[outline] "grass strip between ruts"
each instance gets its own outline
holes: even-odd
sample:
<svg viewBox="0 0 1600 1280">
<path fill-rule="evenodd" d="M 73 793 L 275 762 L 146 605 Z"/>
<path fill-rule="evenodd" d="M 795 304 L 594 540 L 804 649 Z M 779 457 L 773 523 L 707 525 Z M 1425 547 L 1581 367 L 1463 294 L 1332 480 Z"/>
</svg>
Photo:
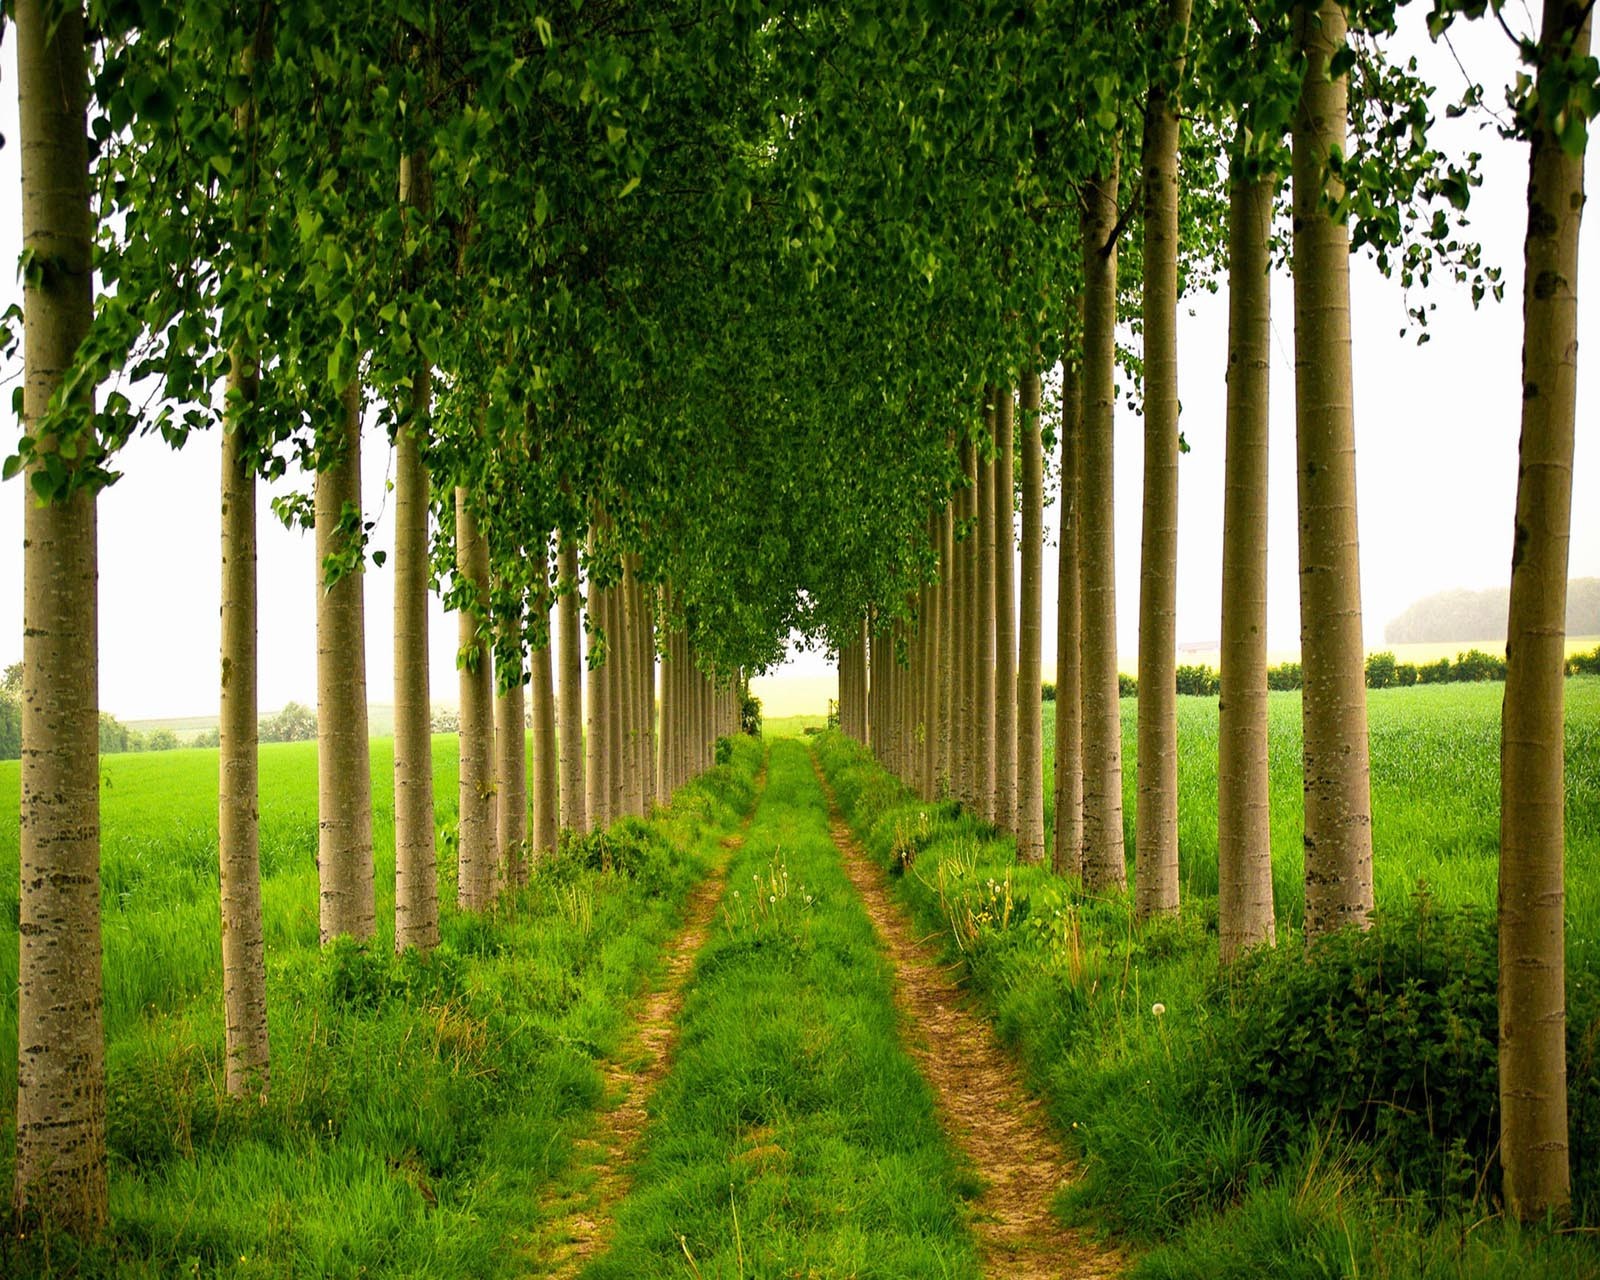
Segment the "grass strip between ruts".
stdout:
<svg viewBox="0 0 1600 1280">
<path fill-rule="evenodd" d="M 620 1209 L 616 1244 L 584 1273 L 587 1279 L 657 1276 L 788 1276 L 969 1277 L 980 1274 L 961 1199 L 977 1191 L 940 1132 L 930 1092 L 901 1045 L 890 970 L 862 905 L 845 877 L 830 837 L 826 807 L 806 749 L 796 740 L 771 743 L 767 789 L 733 863 L 719 921 L 701 956 L 683 1012 L 676 1063 L 657 1094 L 633 1191 Z"/>
</svg>

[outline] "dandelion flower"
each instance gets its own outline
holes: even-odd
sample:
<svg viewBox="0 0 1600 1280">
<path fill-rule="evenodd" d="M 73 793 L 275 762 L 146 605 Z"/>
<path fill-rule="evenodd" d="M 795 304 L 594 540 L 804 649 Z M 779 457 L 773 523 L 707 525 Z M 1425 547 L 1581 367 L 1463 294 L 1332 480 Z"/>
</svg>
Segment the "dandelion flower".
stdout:
<svg viewBox="0 0 1600 1280">
<path fill-rule="evenodd" d="M 776 894 L 772 895 L 769 895 L 769 904 L 775 903 L 776 899 Z"/>
<path fill-rule="evenodd" d="M 1162 1003 L 1158 1002 L 1152 1005 L 1152 1014 L 1157 1017 L 1163 1016 L 1166 1011 L 1166 1006 Z"/>
</svg>

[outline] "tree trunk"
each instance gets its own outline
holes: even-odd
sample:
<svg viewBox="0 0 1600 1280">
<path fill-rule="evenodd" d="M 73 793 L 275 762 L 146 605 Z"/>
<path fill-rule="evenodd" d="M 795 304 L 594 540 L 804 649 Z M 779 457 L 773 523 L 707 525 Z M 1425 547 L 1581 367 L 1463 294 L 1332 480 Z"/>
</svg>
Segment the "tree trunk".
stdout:
<svg viewBox="0 0 1600 1280">
<path fill-rule="evenodd" d="M 622 812 L 631 816 L 642 816 L 644 809 L 642 757 L 643 725 L 642 692 L 638 672 L 639 645 L 638 640 L 642 627 L 642 597 L 639 591 L 633 556 L 624 556 L 624 575 L 619 594 L 621 625 L 617 655 L 619 659 L 617 668 L 622 716 L 620 728 L 622 745 Z"/>
<path fill-rule="evenodd" d="M 229 1096 L 265 1099 L 271 1079 L 259 862 L 256 515 L 255 471 L 247 444 L 258 385 L 257 365 L 237 348 L 230 355 L 227 417 L 222 442 L 221 561 L 221 665 L 219 735 L 219 825 L 220 897 L 226 1057 L 225 1080 Z"/>
<path fill-rule="evenodd" d="M 1176 619 L 1179 423 L 1177 342 L 1178 158 L 1179 130 L 1176 97 L 1158 73 L 1149 90 L 1142 146 L 1143 241 L 1144 405 L 1145 440 L 1140 584 L 1138 737 L 1135 830 L 1135 907 L 1138 920 L 1176 915 L 1179 908 L 1177 810 Z M 1176 81 L 1181 85 L 1183 62 L 1180 52 L 1189 21 L 1190 0 L 1167 0 L 1163 35 L 1174 52 Z"/>
<path fill-rule="evenodd" d="M 364 628 L 364 574 L 360 566 L 346 573 L 331 588 L 325 584 L 327 560 L 346 551 L 347 533 L 339 526 L 347 508 L 355 513 L 359 528 L 361 401 L 359 387 L 353 383 L 344 391 L 344 417 L 337 455 L 315 477 L 315 520 L 317 567 L 319 845 L 320 931 L 323 944 L 344 933 L 364 942 L 375 934 L 375 899 Z"/>
<path fill-rule="evenodd" d="M 1584 152 L 1566 152 L 1542 115 L 1532 129 L 1525 260 L 1522 416 L 1501 747 L 1501 855 L 1499 885 L 1499 1049 L 1502 1162 L 1506 1210 L 1521 1221 L 1566 1217 L 1570 1208 L 1564 955 L 1564 639 L 1574 452 L 1580 221 L 1584 202 Z M 1539 50 L 1542 62 L 1587 56 L 1590 44 L 1590 9 L 1571 0 L 1545 0 Z"/>
<path fill-rule="evenodd" d="M 494 688 L 492 650 L 488 640 L 489 623 L 464 604 L 458 612 L 459 730 L 458 906 L 465 911 L 485 911 L 494 901 L 497 860 L 494 752 Z M 489 596 L 488 545 L 470 505 L 467 488 L 456 487 L 456 571 L 471 587 L 477 608 L 487 611 Z"/>
<path fill-rule="evenodd" d="M 977 481 L 976 597 L 973 611 L 976 624 L 976 782 L 978 811 L 985 821 L 992 824 L 996 817 L 995 794 L 995 587 L 995 466 L 993 460 L 979 455 Z M 991 387 L 986 417 L 991 441 L 995 426 L 994 391 Z"/>
<path fill-rule="evenodd" d="M 56 1228 L 84 1237 L 99 1233 L 108 1218 L 100 909 L 96 506 L 92 490 L 81 488 L 65 501 L 40 506 L 32 489 L 35 462 L 25 484 L 18 1016 L 18 1080 L 14 1201 L 17 1212 L 49 1220 Z M 66 377 L 92 316 L 92 216 L 88 185 L 85 34 L 82 8 L 16 0 L 23 242 L 42 269 L 24 274 L 23 430 L 29 433 Z M 85 432 L 78 457 L 92 451 L 91 405 L 85 402 L 78 420 Z M 47 433 L 36 440 L 39 457 L 59 452 L 61 440 Z"/>
<path fill-rule="evenodd" d="M 1022 526 L 1018 685 L 1017 782 L 1017 854 L 1019 862 L 1036 865 L 1044 860 L 1044 826 L 1042 766 L 1042 605 L 1043 485 L 1040 378 L 1037 369 L 1029 369 L 1022 377 Z"/>
<path fill-rule="evenodd" d="M 608 781 L 608 824 L 627 814 L 627 764 L 625 755 L 628 723 L 627 689 L 624 674 L 626 639 L 624 584 L 620 579 L 606 591 L 603 612 L 607 633 L 606 663 L 603 671 L 606 682 L 606 774 Z"/>
<path fill-rule="evenodd" d="M 1305 927 L 1308 943 L 1348 924 L 1367 927 L 1373 907 L 1369 768 L 1357 522 L 1348 267 L 1349 239 L 1345 222 L 1330 217 L 1325 202 L 1341 193 L 1326 167 L 1330 151 L 1345 149 L 1348 78 L 1328 76 L 1330 58 L 1345 42 L 1345 13 L 1338 0 L 1295 6 L 1296 37 L 1307 67 L 1293 129 L 1295 363 L 1303 688 Z"/>
<path fill-rule="evenodd" d="M 957 673 L 957 692 L 955 698 L 955 794 L 965 808 L 972 808 L 978 801 L 978 784 L 972 758 L 978 746 L 978 735 L 973 731 L 976 709 L 974 705 L 979 683 L 973 664 L 973 613 L 978 597 L 978 529 L 974 520 L 978 512 L 978 496 L 974 482 L 973 443 L 969 437 L 962 441 L 962 490 L 958 496 L 957 517 L 962 523 L 962 539 L 955 547 L 955 589 L 957 593 L 957 621 L 955 625 L 955 661 Z"/>
<path fill-rule="evenodd" d="M 586 809 L 589 831 L 605 830 L 610 820 L 609 805 L 610 783 L 607 773 L 606 692 L 606 673 L 600 663 L 604 648 L 604 590 L 595 583 L 591 573 L 585 603 L 585 622 L 588 638 L 586 677 L 586 703 L 587 731 L 585 738 Z M 591 557 L 594 549 L 592 536 L 590 545 Z"/>
<path fill-rule="evenodd" d="M 641 690 L 643 702 L 643 744 L 642 763 L 645 791 L 645 811 L 647 815 L 653 811 L 658 799 L 656 784 L 658 717 L 656 701 L 656 636 L 657 594 L 655 584 L 641 584 L 641 593 L 644 601 L 639 641 Z"/>
<path fill-rule="evenodd" d="M 412 947 L 430 950 L 439 942 L 429 659 L 429 543 L 430 475 L 421 453 L 431 410 L 432 363 L 428 358 L 418 358 L 413 377 L 411 416 L 396 430 L 394 592 L 395 942 L 397 951 Z M 427 212 L 427 158 L 420 154 L 402 163 L 401 201 Z"/>
<path fill-rule="evenodd" d="M 563 536 L 559 551 L 560 596 L 558 601 L 560 693 L 560 792 L 561 821 L 566 827 L 581 834 L 587 831 L 582 691 L 583 687 L 583 643 L 579 609 L 578 556 L 575 540 Z"/>
<path fill-rule="evenodd" d="M 954 516 L 954 501 L 945 504 L 940 517 L 940 571 L 939 594 L 940 642 L 938 680 L 939 689 L 937 726 L 938 767 L 935 790 L 938 797 L 948 796 L 952 789 L 952 750 L 954 721 L 955 659 Z"/>
<path fill-rule="evenodd" d="M 496 837 L 498 881 L 502 887 L 513 888 L 526 883 L 526 862 L 528 827 L 528 765 L 527 754 L 525 674 L 521 657 L 522 609 L 510 609 L 497 621 L 502 648 L 513 645 L 519 654 L 514 671 L 508 672 L 497 663 L 494 740 Z"/>
<path fill-rule="evenodd" d="M 556 709 L 549 637 L 550 614 L 549 571 L 549 536 L 541 536 L 532 550 L 532 606 L 543 611 L 546 641 L 531 652 L 531 693 L 533 764 L 531 850 L 532 861 L 543 860 L 553 853 L 558 841 L 561 813 L 558 779 Z"/>
<path fill-rule="evenodd" d="M 395 944 L 398 951 L 414 946 L 428 951 L 439 943 L 428 637 L 430 478 L 419 447 L 419 436 L 428 414 L 431 370 L 423 360 L 413 387 L 413 418 L 396 433 L 396 509 L 394 646 L 395 650 L 395 737 L 396 921 Z"/>
<path fill-rule="evenodd" d="M 1218 819 L 1219 880 L 1218 923 L 1220 961 L 1225 967 L 1247 949 L 1275 941 L 1269 809 L 1267 652 L 1268 468 L 1270 353 L 1270 231 L 1276 179 L 1236 176 L 1231 183 L 1229 234 L 1229 345 L 1221 635 L 1221 697 L 1219 703 Z"/>
<path fill-rule="evenodd" d="M 942 646 L 941 591 L 938 581 L 924 585 L 922 589 L 923 605 L 921 628 L 924 633 L 922 643 L 922 693 L 921 704 L 922 764 L 921 796 L 930 803 L 937 798 L 939 758 L 938 729 L 941 686 L 939 678 Z M 938 514 L 929 519 L 928 533 L 936 555 L 942 546 L 942 522 Z"/>
<path fill-rule="evenodd" d="M 1015 491 L 1014 390 L 1008 386 L 1000 388 L 997 399 L 994 527 L 996 687 L 995 824 L 1003 830 L 1015 832 L 1017 824 L 1017 632 L 1015 585 Z"/>
<path fill-rule="evenodd" d="M 1063 362 L 1063 414 L 1061 452 L 1061 505 L 1058 568 L 1058 594 L 1054 777 L 1055 820 L 1052 862 L 1058 876 L 1080 876 L 1083 870 L 1083 777 L 1080 634 L 1082 629 L 1079 536 L 1083 416 L 1081 374 L 1081 344 L 1083 340 L 1083 302 L 1080 294 L 1070 301 L 1071 324 Z"/>
<path fill-rule="evenodd" d="M 1080 553 L 1082 592 L 1082 667 L 1084 838 L 1083 882 L 1091 893 L 1126 888 L 1122 793 L 1122 762 L 1115 589 L 1114 526 L 1114 486 L 1115 338 L 1118 254 L 1112 235 L 1118 216 L 1118 172 L 1114 159 L 1109 172 L 1085 185 L 1082 221 L 1082 252 L 1085 288 Z"/>
</svg>

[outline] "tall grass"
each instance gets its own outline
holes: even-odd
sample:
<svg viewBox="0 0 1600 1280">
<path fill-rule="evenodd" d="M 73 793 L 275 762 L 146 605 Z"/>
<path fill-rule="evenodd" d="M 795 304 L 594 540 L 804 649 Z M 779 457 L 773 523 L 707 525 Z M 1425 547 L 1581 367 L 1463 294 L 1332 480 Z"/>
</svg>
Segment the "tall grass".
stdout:
<svg viewBox="0 0 1600 1280">
<path fill-rule="evenodd" d="M 431 957 L 392 957 L 392 768 L 389 744 L 373 743 L 380 937 L 371 947 L 317 947 L 315 748 L 299 744 L 262 748 L 262 841 L 273 1088 L 265 1107 L 224 1097 L 214 812 L 216 752 L 199 749 L 105 760 L 102 783 L 108 1099 L 112 1233 L 93 1249 L 0 1236 L 0 1275 L 524 1275 L 533 1260 L 524 1254 L 542 1188 L 567 1170 L 573 1138 L 589 1125 L 603 1088 L 596 1060 L 614 1049 L 627 1024 L 626 1002 L 653 966 L 716 842 L 751 805 L 760 747 L 742 743 L 731 762 L 685 788 L 656 823 L 625 822 L 541 865 L 531 885 L 482 918 L 456 913 L 447 839 L 441 839 L 442 946 Z M 15 999 L 1 1014 L 0 1181 L 9 1181 L 15 1119 Z M 16 826 L 8 811 L 0 832 L 0 882 L 10 894 L 0 949 L 14 991 L 16 955 Z M 434 740 L 441 830 L 453 826 L 454 740 Z"/>
</svg>

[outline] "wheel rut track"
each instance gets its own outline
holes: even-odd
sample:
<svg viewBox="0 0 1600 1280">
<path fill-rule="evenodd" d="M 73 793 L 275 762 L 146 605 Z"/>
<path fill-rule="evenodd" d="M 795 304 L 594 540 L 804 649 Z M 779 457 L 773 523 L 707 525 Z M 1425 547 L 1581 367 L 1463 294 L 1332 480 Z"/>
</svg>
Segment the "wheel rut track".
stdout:
<svg viewBox="0 0 1600 1280">
<path fill-rule="evenodd" d="M 906 1046 L 933 1089 L 940 1118 L 949 1137 L 984 1182 L 985 1188 L 973 1205 L 972 1225 L 986 1275 L 1001 1280 L 1105 1280 L 1122 1275 L 1126 1263 L 1116 1251 L 1060 1224 L 1050 1209 L 1058 1191 L 1079 1177 L 1038 1102 L 1024 1087 L 1017 1063 L 998 1042 L 988 1024 L 968 1009 L 962 992 L 941 965 L 936 948 L 919 937 L 902 909 L 892 899 L 887 876 L 867 858 L 838 809 L 834 794 L 813 751 L 811 759 L 828 806 L 830 831 L 848 877 L 862 898 L 894 969 L 896 1002 L 907 1024 Z"/>
<path fill-rule="evenodd" d="M 755 779 L 755 800 L 737 832 L 722 838 L 723 856 L 687 897 L 681 929 L 664 945 L 668 959 L 653 987 L 639 998 L 631 1030 L 615 1055 L 601 1065 L 606 1097 L 616 1101 L 596 1115 L 594 1131 L 575 1141 L 578 1162 L 590 1165 L 595 1175 L 593 1184 L 547 1200 L 543 1207 L 539 1273 L 558 1280 L 571 1280 L 609 1245 L 616 1209 L 632 1187 L 632 1166 L 648 1120 L 648 1102 L 669 1070 L 678 1032 L 677 1022 L 697 956 L 707 940 L 726 887 L 728 869 L 765 791 L 767 772 L 765 761 Z"/>
</svg>

